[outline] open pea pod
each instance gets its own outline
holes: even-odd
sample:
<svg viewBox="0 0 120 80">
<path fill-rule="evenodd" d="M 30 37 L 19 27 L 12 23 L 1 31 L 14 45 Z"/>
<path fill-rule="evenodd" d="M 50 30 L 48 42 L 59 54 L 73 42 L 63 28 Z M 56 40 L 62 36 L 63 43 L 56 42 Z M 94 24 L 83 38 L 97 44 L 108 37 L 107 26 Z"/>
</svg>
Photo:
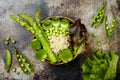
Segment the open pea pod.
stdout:
<svg viewBox="0 0 120 80">
<path fill-rule="evenodd" d="M 97 28 L 99 26 L 103 19 L 105 12 L 106 8 L 105 10 L 106 6 L 106 0 L 105 0 L 103 4 L 99 9 L 94 17 L 92 21 L 91 27 Z"/>
<path fill-rule="evenodd" d="M 68 49 L 65 49 L 59 53 L 59 58 L 65 63 L 66 63 L 72 60 L 73 58 L 73 56 L 71 51 L 68 47 Z"/>
<path fill-rule="evenodd" d="M 30 72 L 34 72 L 34 69 L 32 65 L 28 59 L 26 58 L 28 57 L 26 57 L 20 52 L 15 49 L 16 53 L 16 57 L 19 64 L 23 72 L 28 75 L 32 73 Z"/>
</svg>

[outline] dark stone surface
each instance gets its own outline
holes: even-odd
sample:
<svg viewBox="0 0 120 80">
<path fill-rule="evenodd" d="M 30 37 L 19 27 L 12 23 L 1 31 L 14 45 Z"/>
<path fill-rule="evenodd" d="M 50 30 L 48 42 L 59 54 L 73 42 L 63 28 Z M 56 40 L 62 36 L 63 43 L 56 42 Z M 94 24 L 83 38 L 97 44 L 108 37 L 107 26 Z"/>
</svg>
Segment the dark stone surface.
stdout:
<svg viewBox="0 0 120 80">
<path fill-rule="evenodd" d="M 81 65 L 85 57 L 85 56 L 89 55 L 94 52 L 97 48 L 95 40 L 98 40 L 92 38 L 92 34 L 95 33 L 97 34 L 98 38 L 102 40 L 102 44 L 101 49 L 102 47 L 104 51 L 107 51 L 111 49 L 115 50 L 118 55 L 120 56 L 120 39 L 119 41 L 120 35 L 120 0 L 107 0 L 107 9 L 106 14 L 108 14 L 110 19 L 109 19 L 111 22 L 113 15 L 117 16 L 118 21 L 116 29 L 113 36 L 111 40 L 110 46 L 109 47 L 107 42 L 106 44 L 106 39 L 104 30 L 103 23 L 101 24 L 99 28 L 94 30 L 94 29 L 90 27 L 91 21 L 96 13 L 96 12 L 101 5 L 103 1 L 104 0 L 1 0 L 0 3 L 0 80 L 2 79 L 6 79 L 17 80 L 15 79 L 22 80 L 82 80 L 81 77 Z M 15 15 L 19 13 L 26 13 L 32 15 L 34 18 L 35 11 L 40 8 L 42 9 L 41 19 L 43 19 L 47 17 L 47 16 L 60 15 L 69 17 L 75 20 L 79 18 L 81 18 L 83 24 L 84 23 L 85 24 L 87 29 L 88 29 L 89 35 L 88 39 L 89 45 L 85 55 L 81 55 L 73 61 L 67 64 L 58 66 L 51 65 L 47 63 L 43 63 L 38 61 L 34 58 L 34 53 L 35 53 L 31 48 L 29 43 L 32 38 L 32 34 L 24 29 L 24 28 L 15 23 L 9 16 L 9 15 L 13 14 Z M 10 46 L 3 45 L 6 37 L 9 37 L 16 40 L 18 42 L 14 45 L 21 51 L 30 59 L 33 64 L 33 65 L 35 68 L 35 73 L 28 75 L 23 74 L 23 73 L 18 65 L 18 64 L 16 61 L 15 55 L 13 52 L 13 61 L 12 68 L 17 68 L 18 71 L 20 71 L 20 75 L 17 75 L 11 71 L 9 74 L 5 72 L 5 51 L 6 49 L 10 49 Z M 120 60 L 118 64 L 117 75 L 116 80 L 120 80 L 120 76 L 119 78 L 120 72 Z"/>
</svg>

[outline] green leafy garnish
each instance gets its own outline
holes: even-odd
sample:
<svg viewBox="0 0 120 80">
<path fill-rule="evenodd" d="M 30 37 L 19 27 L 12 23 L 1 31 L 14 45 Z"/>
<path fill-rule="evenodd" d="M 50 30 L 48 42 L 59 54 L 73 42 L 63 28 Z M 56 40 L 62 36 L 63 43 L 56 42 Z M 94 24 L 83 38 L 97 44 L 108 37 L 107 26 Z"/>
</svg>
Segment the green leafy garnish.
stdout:
<svg viewBox="0 0 120 80">
<path fill-rule="evenodd" d="M 82 71 L 83 69 L 82 74 L 82 76 L 83 80 L 114 80 L 115 76 L 116 78 L 117 63 L 119 58 L 120 57 L 116 55 L 114 51 L 111 51 L 107 53 L 103 53 L 102 50 L 103 49 L 98 49 L 96 53 L 93 55 L 93 59 L 92 59 L 88 57 L 85 59 L 83 64 L 82 65 Z"/>
</svg>

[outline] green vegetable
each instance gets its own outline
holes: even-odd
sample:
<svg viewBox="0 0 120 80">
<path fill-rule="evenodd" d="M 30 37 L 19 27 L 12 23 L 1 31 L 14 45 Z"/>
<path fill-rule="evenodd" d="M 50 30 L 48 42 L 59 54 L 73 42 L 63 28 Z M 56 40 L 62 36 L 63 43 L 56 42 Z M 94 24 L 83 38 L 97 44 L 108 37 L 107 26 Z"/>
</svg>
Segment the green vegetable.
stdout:
<svg viewBox="0 0 120 80">
<path fill-rule="evenodd" d="M 8 73 L 11 66 L 12 62 L 12 53 L 8 50 L 6 50 L 6 70 Z"/>
<path fill-rule="evenodd" d="M 38 20 L 34 21 L 34 24 L 33 22 L 34 18 L 33 20 L 29 15 L 25 15 L 25 14 L 21 16 L 19 15 L 21 14 L 17 15 L 23 18 L 22 20 L 21 18 L 11 15 L 11 17 L 12 19 L 22 26 L 23 26 L 28 30 L 33 33 L 37 40 L 40 41 L 40 42 L 42 45 L 47 54 L 49 59 L 52 64 L 56 62 L 57 61 L 54 54 L 53 54 L 51 49 L 49 45 L 48 38 L 47 38 L 45 33 L 42 28 L 40 23 L 37 22 L 39 21 L 38 18 L 35 18 Z M 40 11 L 41 10 L 36 11 L 36 17 L 38 16 L 40 20 L 40 15 L 37 15 L 41 12 Z M 29 19 L 31 20 L 28 20 Z M 29 25 L 30 24 L 32 25 Z"/>
<path fill-rule="evenodd" d="M 35 56 L 36 58 L 37 59 L 41 61 L 45 61 L 46 57 L 47 59 L 47 54 L 44 49 L 40 49 L 36 54 Z"/>
<path fill-rule="evenodd" d="M 42 24 L 42 28 L 45 30 L 50 30 L 48 29 L 52 28 L 51 20 L 50 19 L 46 19 Z"/>
<path fill-rule="evenodd" d="M 92 35 L 94 39 L 95 38 L 98 36 L 95 34 Z"/>
<path fill-rule="evenodd" d="M 5 41 L 5 44 L 8 45 L 10 43 L 7 41 Z"/>
<path fill-rule="evenodd" d="M 112 36 L 116 26 L 117 20 L 115 16 L 112 22 L 112 26 L 110 27 L 107 25 L 109 24 L 108 21 L 108 17 L 106 15 L 104 22 L 106 34 L 106 36 L 109 42 L 110 40 L 110 39 Z"/>
<path fill-rule="evenodd" d="M 99 46 L 100 48 L 101 44 L 101 40 L 99 38 L 97 41 L 97 46 Z"/>
<path fill-rule="evenodd" d="M 65 49 L 59 53 L 59 58 L 65 63 L 66 63 L 72 60 L 73 56 L 71 50 L 69 49 Z"/>
<path fill-rule="evenodd" d="M 82 74 L 82 76 L 83 80 L 114 80 L 115 76 L 116 76 L 116 72 L 118 59 L 119 58 L 115 53 L 114 51 L 111 51 L 107 53 L 103 53 L 102 50 L 103 49 L 98 49 L 94 55 L 93 53 L 93 58 L 91 58 L 87 57 L 84 61 L 82 65 L 82 71 L 83 69 Z"/>
<path fill-rule="evenodd" d="M 16 53 L 16 57 L 19 64 L 23 72 L 28 75 L 32 72 L 34 72 L 34 69 L 32 65 L 28 59 L 20 52 L 19 53 L 17 49 L 15 49 Z M 24 59 L 25 61 L 26 62 L 23 61 Z M 29 66 L 26 65 L 29 64 Z M 29 68 L 29 69 L 28 70 L 28 68 Z"/>
<path fill-rule="evenodd" d="M 6 41 L 9 41 L 11 39 L 8 37 L 7 36 Z"/>
<path fill-rule="evenodd" d="M 60 25 L 60 18 L 58 17 L 53 17 L 52 20 L 51 25 L 52 23 L 53 27 L 59 27 Z"/>
<path fill-rule="evenodd" d="M 110 67 L 108 69 L 104 78 L 104 80 L 110 80 L 108 79 L 114 80 L 116 76 L 117 71 L 116 73 L 117 70 L 116 66 L 117 68 L 117 64 L 119 57 L 120 56 L 115 55 L 115 52 L 113 51 L 110 52 L 112 56 L 112 60 L 108 63 L 110 63 Z"/>
<path fill-rule="evenodd" d="M 84 51 L 85 47 L 85 43 L 81 43 L 81 44 L 78 48 L 76 52 L 74 52 L 74 55 L 76 55 L 80 54 Z"/>
<path fill-rule="evenodd" d="M 15 44 L 17 42 L 14 40 L 12 40 L 12 44 Z"/>
<path fill-rule="evenodd" d="M 35 50 L 39 50 L 41 48 L 41 44 L 40 43 L 37 39 L 33 39 L 31 42 L 31 47 Z"/>
<path fill-rule="evenodd" d="M 106 0 L 105 0 L 103 4 L 98 11 L 94 17 L 94 19 L 92 21 L 91 27 L 93 27 L 97 28 L 99 26 L 103 19 L 105 12 L 106 4 Z"/>
<path fill-rule="evenodd" d="M 60 26 L 64 29 L 69 30 L 69 23 L 68 19 L 62 19 L 61 22 Z"/>
</svg>

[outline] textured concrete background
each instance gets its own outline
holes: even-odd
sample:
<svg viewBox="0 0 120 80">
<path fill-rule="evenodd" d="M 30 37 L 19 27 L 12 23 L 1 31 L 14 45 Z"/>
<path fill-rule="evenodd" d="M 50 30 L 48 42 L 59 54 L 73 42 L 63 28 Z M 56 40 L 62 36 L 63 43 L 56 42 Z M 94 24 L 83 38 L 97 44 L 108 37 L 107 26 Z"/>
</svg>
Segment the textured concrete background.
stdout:
<svg viewBox="0 0 120 80">
<path fill-rule="evenodd" d="M 88 50 L 87 48 L 86 54 L 89 54 L 96 50 L 97 48 L 95 39 L 93 39 L 91 35 L 94 33 L 96 33 L 98 38 L 102 40 L 102 47 L 104 51 L 107 51 L 111 49 L 115 50 L 118 55 L 120 56 L 120 39 L 119 41 L 120 35 L 120 0 L 107 0 L 107 9 L 106 13 L 109 17 L 109 21 L 111 21 L 113 17 L 113 16 L 117 16 L 118 21 L 117 26 L 111 41 L 110 46 L 106 43 L 106 39 L 105 34 L 103 23 L 102 23 L 98 29 L 94 29 L 90 27 L 91 21 L 96 13 L 96 12 L 98 9 L 102 4 L 103 0 L 0 0 L 0 80 L 3 79 L 9 79 L 14 80 L 18 79 L 23 80 L 68 80 L 81 80 L 81 69 L 80 67 L 84 57 L 85 56 L 81 55 L 75 60 L 67 64 L 59 66 L 56 66 L 50 65 L 46 63 L 42 63 L 36 60 L 35 61 L 34 54 L 35 53 L 31 48 L 29 43 L 32 38 L 32 37 L 31 33 L 27 31 L 22 27 L 15 23 L 9 16 L 11 14 L 26 13 L 31 15 L 34 16 L 36 10 L 40 8 L 42 9 L 41 19 L 43 19 L 47 17 L 47 16 L 60 15 L 69 17 L 75 20 L 79 18 L 81 18 L 83 24 L 84 23 L 85 24 L 87 29 L 88 29 L 89 35 L 88 39 L 89 45 Z M 17 42 L 15 46 L 19 48 L 30 60 L 33 64 L 36 72 L 30 75 L 29 76 L 24 74 L 21 70 L 16 61 L 15 55 L 13 52 L 13 63 L 12 68 L 17 68 L 18 71 L 20 71 L 20 75 L 17 75 L 11 71 L 9 74 L 5 72 L 5 49 L 9 49 L 9 46 L 4 45 L 4 42 L 6 37 L 11 37 L 11 38 L 16 40 Z M 117 75 L 116 80 L 120 80 L 120 76 L 119 78 L 120 72 L 120 63 L 119 61 Z"/>
</svg>

